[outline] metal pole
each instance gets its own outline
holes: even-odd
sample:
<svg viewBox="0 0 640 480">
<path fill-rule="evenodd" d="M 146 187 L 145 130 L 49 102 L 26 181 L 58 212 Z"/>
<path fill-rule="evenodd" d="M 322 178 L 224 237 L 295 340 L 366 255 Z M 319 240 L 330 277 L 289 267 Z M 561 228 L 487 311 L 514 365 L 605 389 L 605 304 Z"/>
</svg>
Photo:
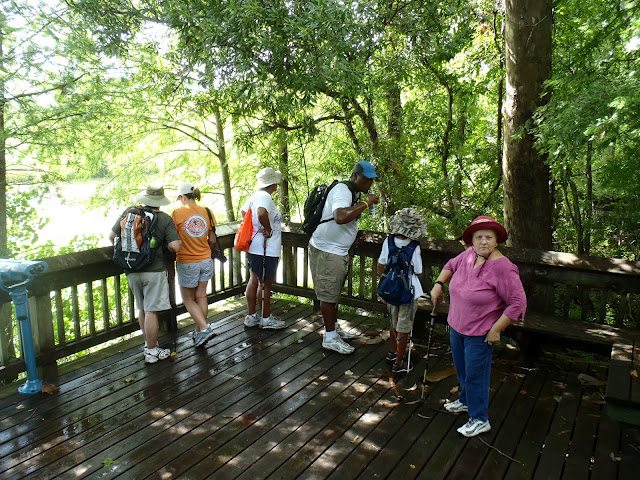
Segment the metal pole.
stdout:
<svg viewBox="0 0 640 480">
<path fill-rule="evenodd" d="M 35 351 L 33 343 L 31 326 L 28 308 L 28 294 L 25 285 L 19 287 L 10 289 L 10 294 L 15 306 L 16 316 L 19 322 L 22 351 L 27 373 L 27 381 L 18 388 L 19 393 L 28 395 L 40 393 L 42 386 L 42 382 L 38 377 L 35 356 Z"/>
<path fill-rule="evenodd" d="M 42 381 L 38 378 L 28 305 L 28 292 L 26 286 L 32 280 L 34 276 L 45 272 L 49 266 L 46 262 L 38 261 L 20 261 L 8 259 L 0 259 L 0 289 L 9 294 L 15 306 L 16 315 L 19 325 L 22 352 L 27 374 L 27 382 L 18 388 L 19 393 L 28 395 L 40 393 L 42 388 Z"/>
</svg>

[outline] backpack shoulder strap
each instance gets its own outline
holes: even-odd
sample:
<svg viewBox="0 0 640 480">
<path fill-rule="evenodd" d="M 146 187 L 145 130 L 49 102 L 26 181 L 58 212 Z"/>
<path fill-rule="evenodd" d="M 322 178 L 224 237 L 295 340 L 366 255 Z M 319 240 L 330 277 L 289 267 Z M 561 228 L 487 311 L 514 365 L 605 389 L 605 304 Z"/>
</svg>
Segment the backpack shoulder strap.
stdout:
<svg viewBox="0 0 640 480">
<path fill-rule="evenodd" d="M 338 183 L 343 183 L 337 180 L 333 180 L 331 184 L 327 186 L 322 199 L 322 209 L 324 209 L 324 207 L 328 198 L 328 196 L 330 192 Z M 329 222 L 333 220 L 334 220 L 333 215 L 331 215 L 331 216 L 325 219 L 321 219 L 318 224 L 318 225 Z"/>
<path fill-rule="evenodd" d="M 359 196 L 359 193 L 356 186 L 355 185 L 351 180 L 347 180 L 345 181 L 339 182 L 344 184 L 348 187 L 352 194 L 352 204 L 355 204 Z"/>
<path fill-rule="evenodd" d="M 207 213 L 211 229 L 215 235 L 215 229 L 216 231 L 215 225 L 212 214 L 209 208 L 205 206 L 206 207 L 204 207 Z"/>
<path fill-rule="evenodd" d="M 394 254 L 395 254 L 398 249 L 398 248 L 395 244 L 395 240 L 394 242 L 395 236 L 390 234 L 387 238 L 388 251 L 389 257 Z"/>
<path fill-rule="evenodd" d="M 403 247 L 403 248 L 406 253 L 406 261 L 410 268 L 411 268 L 411 272 L 413 273 L 414 267 L 412 260 L 413 255 L 415 250 L 419 244 L 419 242 L 414 240 L 412 240 L 407 246 Z"/>
<path fill-rule="evenodd" d="M 397 263 L 397 257 L 399 250 L 394 241 L 394 235 L 389 235 L 387 238 L 388 255 L 387 256 L 387 263 L 385 266 L 385 273 L 388 273 Z"/>
</svg>

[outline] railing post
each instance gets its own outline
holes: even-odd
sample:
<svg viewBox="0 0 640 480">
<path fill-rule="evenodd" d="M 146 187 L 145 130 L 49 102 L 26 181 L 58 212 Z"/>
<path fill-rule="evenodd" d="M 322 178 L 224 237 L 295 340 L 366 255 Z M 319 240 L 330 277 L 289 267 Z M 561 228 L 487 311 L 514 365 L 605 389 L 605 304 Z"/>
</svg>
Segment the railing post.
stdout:
<svg viewBox="0 0 640 480">
<path fill-rule="evenodd" d="M 10 298 L 7 303 L 0 304 L 0 366 L 6 366 L 11 359 L 15 358 L 14 338 L 13 333 L 12 306 Z M 13 380 L 17 378 L 17 374 L 10 379 Z"/>
<path fill-rule="evenodd" d="M 52 304 L 51 299 L 49 295 L 42 295 L 29 298 L 29 302 L 30 322 L 33 332 L 34 347 L 36 355 L 40 353 L 53 352 L 55 348 L 55 337 L 53 325 Z M 54 378 L 58 376 L 57 362 L 47 363 L 38 368 L 43 378 Z"/>
</svg>

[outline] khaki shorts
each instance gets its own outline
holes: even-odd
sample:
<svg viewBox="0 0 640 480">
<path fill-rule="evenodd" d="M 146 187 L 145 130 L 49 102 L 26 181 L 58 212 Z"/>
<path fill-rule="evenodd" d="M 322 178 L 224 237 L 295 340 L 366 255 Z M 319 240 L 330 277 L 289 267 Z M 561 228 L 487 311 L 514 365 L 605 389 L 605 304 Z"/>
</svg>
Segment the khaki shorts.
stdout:
<svg viewBox="0 0 640 480">
<path fill-rule="evenodd" d="M 348 255 L 342 256 L 321 251 L 310 245 L 309 246 L 309 260 L 312 278 L 316 295 L 319 301 L 326 303 L 331 303 L 335 304 L 339 303 L 339 299 L 344 283 L 348 269 L 349 259 Z"/>
<path fill-rule="evenodd" d="M 139 310 L 143 310 L 146 312 L 156 312 L 170 309 L 168 277 L 167 272 L 135 272 L 127 274 L 127 280 L 130 288 L 134 296 L 136 304 Z"/>
<path fill-rule="evenodd" d="M 411 311 L 411 304 L 399 305 L 400 306 L 392 305 L 388 305 L 388 309 L 391 317 L 391 328 L 400 333 L 410 333 L 412 330 L 414 320 L 417 309 L 417 302 L 414 302 L 413 307 L 413 311 Z"/>
</svg>

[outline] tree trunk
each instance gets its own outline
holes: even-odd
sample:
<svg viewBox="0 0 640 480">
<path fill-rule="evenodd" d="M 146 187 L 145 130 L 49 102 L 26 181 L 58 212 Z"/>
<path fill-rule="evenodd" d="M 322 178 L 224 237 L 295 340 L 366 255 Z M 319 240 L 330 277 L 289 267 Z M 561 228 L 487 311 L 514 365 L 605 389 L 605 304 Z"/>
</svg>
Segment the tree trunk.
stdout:
<svg viewBox="0 0 640 480">
<path fill-rule="evenodd" d="M 2 75 L 0 75 L 0 258 L 9 258 L 8 243 L 7 216 L 7 179 L 6 156 L 5 108 L 5 87 Z M 4 16 L 0 12 L 0 71 L 4 70 L 3 66 L 4 62 L 3 42 L 4 38 L 5 22 Z"/>
<path fill-rule="evenodd" d="M 231 222 L 235 221 L 235 217 L 231 190 L 230 176 L 226 152 L 224 132 L 224 125 L 221 116 L 219 105 L 215 104 L 214 107 L 214 115 L 216 123 L 217 133 L 217 141 L 218 157 L 220 165 L 224 191 L 225 207 L 228 221 Z"/>
<path fill-rule="evenodd" d="M 395 84 L 387 89 L 386 95 L 387 107 L 387 134 L 392 143 L 399 146 L 402 135 L 402 112 L 401 89 L 397 84 Z M 397 152 L 401 154 L 403 152 Z"/>
<path fill-rule="evenodd" d="M 289 188 L 288 137 L 287 132 L 281 128 L 277 133 L 278 155 L 278 159 L 279 169 L 282 174 L 282 178 L 280 186 L 280 198 L 281 210 L 283 221 L 288 222 L 290 219 L 290 203 Z"/>
<path fill-rule="evenodd" d="M 376 185 L 377 192 L 380 196 L 380 203 L 383 210 L 379 210 L 384 220 L 395 212 L 397 208 L 394 199 L 394 188 L 403 181 L 403 174 L 405 170 L 406 158 L 403 143 L 403 108 L 401 96 L 401 88 L 396 82 L 388 87 L 386 92 L 387 136 L 388 141 L 384 143 L 385 149 L 381 158 L 382 164 L 380 169 L 384 179 Z"/>
<path fill-rule="evenodd" d="M 541 95 L 544 81 L 550 78 L 551 70 L 552 28 L 552 0 L 506 0 L 505 50 L 506 54 L 506 98 L 504 106 L 504 141 L 503 164 L 504 204 L 505 223 L 510 235 L 510 245 L 532 248 L 552 249 L 552 207 L 549 184 L 550 172 L 544 157 L 535 150 L 532 132 L 533 115 L 537 108 L 545 102 Z"/>
<path fill-rule="evenodd" d="M 4 77 L 0 75 L 0 258 L 9 258 L 10 254 L 8 246 L 7 205 L 7 177 L 6 154 L 5 108 L 6 106 Z M 13 332 L 14 330 L 14 325 L 11 313 L 12 313 L 11 302 L 0 305 L 0 329 L 5 330 L 1 336 L 4 342 L 0 347 L 0 357 L 4 360 L 11 358 L 16 358 L 16 351 Z M 6 24 L 4 15 L 0 11 L 0 72 L 4 71 L 4 53 L 3 46 Z"/>
<path fill-rule="evenodd" d="M 593 145 L 592 141 L 589 139 L 587 147 L 586 164 L 585 168 L 586 186 L 585 215 L 585 237 L 584 241 L 585 255 L 591 255 L 591 238 L 593 214 L 593 180 L 592 167 Z"/>
</svg>

